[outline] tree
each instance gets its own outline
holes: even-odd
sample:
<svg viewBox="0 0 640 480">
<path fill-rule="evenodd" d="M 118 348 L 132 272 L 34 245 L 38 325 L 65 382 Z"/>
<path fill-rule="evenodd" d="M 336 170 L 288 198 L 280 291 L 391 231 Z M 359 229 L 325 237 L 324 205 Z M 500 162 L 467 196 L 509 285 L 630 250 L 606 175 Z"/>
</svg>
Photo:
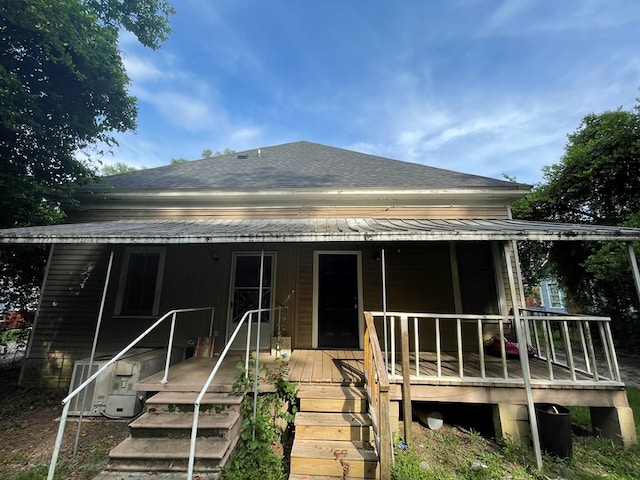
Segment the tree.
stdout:
<svg viewBox="0 0 640 480">
<path fill-rule="evenodd" d="M 201 159 L 207 159 L 232 154 L 236 151 L 231 149 L 227 148 L 226 147 L 224 151 L 216 151 L 215 153 L 210 149 L 204 149 L 201 154 Z M 176 164 L 180 164 L 190 162 L 185 158 L 182 157 L 178 158 L 174 158 L 170 160 L 172 165 Z"/>
<path fill-rule="evenodd" d="M 514 204 L 512 213 L 518 218 L 598 225 L 614 225 L 640 227 L 640 112 L 637 106 L 633 111 L 618 110 L 586 115 L 577 130 L 568 136 L 568 142 L 560 162 L 544 168 L 545 182 L 535 187 L 530 195 Z M 603 242 L 551 242 L 544 244 L 524 243 L 520 256 L 527 262 L 540 265 L 540 259 L 548 260 L 546 272 L 557 276 L 575 306 L 597 314 L 611 316 L 614 321 L 613 328 L 619 341 L 627 346 L 640 345 L 640 323 L 637 317 L 638 305 L 625 246 L 619 243 Z"/>
<path fill-rule="evenodd" d="M 115 164 L 109 165 L 104 165 L 101 169 L 101 175 L 106 176 L 113 175 L 135 171 L 136 171 L 140 168 L 132 166 L 126 164 L 122 162 L 116 162 Z M 146 167 L 139 167 L 143 169 Z"/>
<path fill-rule="evenodd" d="M 227 155 L 234 154 L 235 150 L 227 148 L 226 148 L 222 151 L 218 151 L 212 152 L 212 150 L 210 149 L 204 149 L 202 152 L 201 157 L 204 159 L 217 157 Z"/>
<path fill-rule="evenodd" d="M 128 94 L 129 83 L 118 47 L 118 35 L 122 28 L 134 34 L 143 45 L 155 50 L 170 32 L 168 20 L 174 9 L 164 0 L 0 0 L 0 193 L 0 228 L 48 224 L 60 221 L 75 204 L 73 194 L 77 186 L 90 181 L 99 173 L 96 164 L 88 155 L 87 160 L 79 160 L 78 152 L 93 149 L 102 142 L 109 148 L 116 144 L 113 134 L 134 129 L 137 111 L 134 97 Z M 41 276 L 19 279 L 20 271 L 27 275 L 29 269 L 11 268 L 13 259 L 24 261 L 26 256 L 8 248 L 2 251 L 0 270 L 4 274 L 16 273 L 10 284 L 16 292 L 21 281 L 34 286 L 39 285 Z M 34 261 L 40 269 L 42 256 L 35 255 Z"/>
<path fill-rule="evenodd" d="M 129 30 L 146 46 L 156 48 L 169 32 L 168 17 L 174 10 L 163 0 L 136 0 L 125 2 L 117 0 L 0 0 L 0 143 L 0 227 L 6 227 L 53 223 L 64 217 L 64 212 L 74 204 L 72 194 L 75 186 L 90 181 L 97 172 L 92 161 L 79 161 L 75 153 L 102 141 L 108 146 L 116 144 L 112 133 L 135 129 L 136 111 L 135 98 L 128 94 L 129 81 L 121 59 L 117 41 L 120 27 Z"/>
</svg>

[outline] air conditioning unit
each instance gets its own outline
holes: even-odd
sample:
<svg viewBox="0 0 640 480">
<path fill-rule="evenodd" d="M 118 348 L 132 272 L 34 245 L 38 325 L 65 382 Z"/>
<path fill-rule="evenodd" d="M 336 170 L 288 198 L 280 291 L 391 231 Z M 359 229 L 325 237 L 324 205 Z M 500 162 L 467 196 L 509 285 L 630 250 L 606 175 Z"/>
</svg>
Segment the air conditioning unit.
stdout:
<svg viewBox="0 0 640 480">
<path fill-rule="evenodd" d="M 86 388 L 86 396 L 82 391 L 70 401 L 69 415 L 80 415 L 81 411 L 87 416 L 130 417 L 137 415 L 141 410 L 144 397 L 132 389 L 133 385 L 139 381 L 162 370 L 165 365 L 167 349 L 163 348 L 136 348 L 131 350 L 107 369 Z M 82 359 L 75 362 L 69 393 L 73 391 L 92 375 L 105 365 L 115 354 L 95 357 L 89 372 L 90 358 Z"/>
</svg>

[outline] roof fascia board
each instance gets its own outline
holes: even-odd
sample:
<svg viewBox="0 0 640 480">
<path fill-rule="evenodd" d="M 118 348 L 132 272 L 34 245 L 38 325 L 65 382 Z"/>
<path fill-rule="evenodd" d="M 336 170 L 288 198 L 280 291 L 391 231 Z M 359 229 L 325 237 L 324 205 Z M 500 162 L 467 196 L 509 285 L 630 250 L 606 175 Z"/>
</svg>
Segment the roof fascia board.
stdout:
<svg viewBox="0 0 640 480">
<path fill-rule="evenodd" d="M 366 233 L 359 232 L 344 232 L 340 233 L 296 233 L 292 234 L 274 233 L 228 234 L 182 236 L 157 236 L 107 235 L 103 236 L 81 235 L 49 235 L 45 234 L 29 236 L 0 236 L 0 244 L 49 244 L 53 243 L 72 244 L 209 244 L 232 243 L 306 243 L 329 242 L 380 242 L 413 241 L 519 241 L 527 240 L 546 241 L 640 241 L 640 234 L 619 234 L 559 232 L 424 232 L 417 233 L 387 232 Z"/>
<path fill-rule="evenodd" d="M 311 191 L 307 190 L 241 191 L 224 192 L 176 190 L 168 191 L 123 191 L 99 192 L 89 195 L 81 195 L 80 200 L 83 205 L 97 208 L 103 205 L 105 209 L 123 205 L 149 204 L 166 206 L 194 205 L 257 206 L 344 205 L 389 205 L 436 205 L 499 204 L 506 205 L 528 193 L 523 190 L 473 189 L 410 190 L 394 190 L 380 189 L 352 190 L 327 190 Z"/>
</svg>

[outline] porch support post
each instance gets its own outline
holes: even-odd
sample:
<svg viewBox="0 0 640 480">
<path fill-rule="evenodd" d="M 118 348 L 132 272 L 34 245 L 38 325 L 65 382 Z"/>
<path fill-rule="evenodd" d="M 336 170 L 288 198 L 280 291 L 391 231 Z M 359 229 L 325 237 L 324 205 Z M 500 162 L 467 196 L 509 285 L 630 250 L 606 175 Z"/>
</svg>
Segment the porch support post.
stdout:
<svg viewBox="0 0 640 480">
<path fill-rule="evenodd" d="M 47 286 L 49 276 L 49 272 L 53 257 L 56 244 L 52 243 L 50 247 L 42 281 L 40 291 L 37 309 L 36 310 L 32 326 L 32 332 L 36 332 L 37 327 L 42 305 L 44 293 Z M 19 377 L 18 384 L 22 385 L 27 367 L 28 360 L 30 357 L 35 334 L 31 333 L 29 336 L 25 353 Z"/>
<path fill-rule="evenodd" d="M 634 281 L 639 302 L 640 302 L 640 274 L 637 261 L 632 242 L 627 242 L 627 247 L 629 255 Z"/>
<path fill-rule="evenodd" d="M 382 293 L 383 315 L 384 348 L 384 358 L 386 371 L 389 372 L 388 337 L 387 314 L 387 301 L 386 278 L 386 263 L 385 250 L 383 247 L 381 250 L 381 263 L 382 285 Z"/>
<path fill-rule="evenodd" d="M 99 311 L 97 321 L 88 368 L 88 375 L 90 375 L 94 361 L 101 325 L 106 298 L 114 256 L 114 249 L 112 246 L 107 269 Z M 73 451 L 73 456 L 76 457 L 82 425 L 83 416 L 87 394 L 87 388 L 85 388 L 83 392 L 82 402 L 81 405 Z"/>
<path fill-rule="evenodd" d="M 411 441 L 412 419 L 411 389 L 409 358 L 409 342 L 408 319 L 408 315 L 400 315 L 401 346 L 401 352 L 402 374 L 403 379 L 402 388 L 403 413 L 404 431 L 405 441 L 408 445 Z"/>
<path fill-rule="evenodd" d="M 504 242 L 503 247 L 508 276 L 517 341 L 519 345 L 519 354 L 525 388 L 531 433 L 531 437 L 534 449 L 538 469 L 541 469 L 543 465 L 536 413 L 532 394 L 530 369 L 527 348 L 528 340 L 525 336 L 522 327 L 518 304 L 518 299 L 511 257 L 509 250 L 509 242 Z"/>
</svg>

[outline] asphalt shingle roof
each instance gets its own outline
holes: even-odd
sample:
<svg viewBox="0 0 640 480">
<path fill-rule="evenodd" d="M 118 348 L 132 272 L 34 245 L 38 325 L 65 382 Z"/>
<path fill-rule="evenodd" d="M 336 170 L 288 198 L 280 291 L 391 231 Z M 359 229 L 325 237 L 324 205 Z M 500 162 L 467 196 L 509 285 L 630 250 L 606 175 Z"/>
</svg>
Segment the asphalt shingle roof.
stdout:
<svg viewBox="0 0 640 480">
<path fill-rule="evenodd" d="M 236 190 L 256 190 L 276 188 L 295 189 L 389 188 L 394 189 L 508 188 L 529 189 L 525 185 L 406 162 L 308 142 L 299 142 L 266 147 L 227 155 L 110 176 L 105 179 L 115 189 L 152 189 L 163 190 L 198 189 L 227 191 Z"/>
</svg>

